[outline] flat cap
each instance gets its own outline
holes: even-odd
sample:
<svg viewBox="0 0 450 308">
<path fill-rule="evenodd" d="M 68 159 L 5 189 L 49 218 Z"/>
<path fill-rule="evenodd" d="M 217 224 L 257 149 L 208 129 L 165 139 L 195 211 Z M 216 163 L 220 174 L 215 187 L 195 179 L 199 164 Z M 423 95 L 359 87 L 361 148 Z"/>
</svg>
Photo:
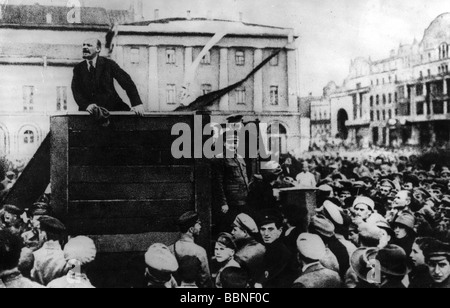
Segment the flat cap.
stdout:
<svg viewBox="0 0 450 308">
<path fill-rule="evenodd" d="M 323 216 L 321 215 L 317 215 L 312 218 L 310 228 L 313 230 L 317 233 L 327 238 L 332 237 L 335 235 L 335 227 L 332 222 Z"/>
<path fill-rule="evenodd" d="M 238 123 L 242 121 L 243 117 L 243 115 L 235 114 L 232 115 L 226 118 L 227 122 L 230 123 Z"/>
<path fill-rule="evenodd" d="M 23 214 L 24 212 L 24 211 L 17 207 L 13 205 L 8 205 L 8 204 L 3 206 L 4 211 L 14 215 L 18 215 L 19 216 Z"/>
<path fill-rule="evenodd" d="M 47 216 L 41 216 L 39 219 L 40 224 L 40 228 L 44 230 L 45 231 L 49 231 L 53 233 L 60 234 L 61 234 L 66 231 L 66 228 L 62 222 L 57 219 L 53 217 Z"/>
<path fill-rule="evenodd" d="M 363 204 L 369 207 L 369 208 L 373 210 L 375 209 L 375 205 L 374 201 L 370 198 L 362 196 L 360 196 L 356 198 L 353 203 L 353 207 L 355 207 L 360 204 Z"/>
<path fill-rule="evenodd" d="M 305 257 L 309 259 L 317 261 L 323 259 L 326 254 L 326 247 L 322 239 L 318 235 L 306 233 L 302 233 L 297 240 L 297 248 L 300 254 Z"/>
<path fill-rule="evenodd" d="M 246 231 L 250 234 L 254 234 L 259 232 L 256 222 L 248 215 L 243 213 L 238 215 L 234 221 L 233 225 L 238 227 Z"/>
<path fill-rule="evenodd" d="M 435 257 L 450 257 L 450 245 L 449 243 L 445 243 L 435 239 L 433 239 L 430 243 L 424 250 L 424 254 L 426 259 L 429 259 Z"/>
<path fill-rule="evenodd" d="M 151 246 L 148 250 L 145 255 L 145 262 L 147 266 L 156 271 L 163 273 L 175 273 L 178 269 L 178 263 L 174 255 L 170 251 L 168 247 L 162 244 L 157 243 Z"/>
<path fill-rule="evenodd" d="M 97 250 L 94 241 L 88 237 L 84 236 L 79 236 L 74 238 L 70 239 L 64 248 L 64 256 L 66 260 L 75 260 L 79 261 L 82 266 L 90 263 L 94 261 L 97 254 Z"/>
<path fill-rule="evenodd" d="M 329 200 L 326 200 L 323 205 L 324 208 L 329 217 L 335 224 L 339 225 L 343 225 L 344 221 L 339 207 L 334 203 Z"/>
<path fill-rule="evenodd" d="M 194 226 L 199 219 L 199 214 L 193 211 L 189 211 L 184 214 L 178 219 L 177 223 L 180 228 L 186 227 L 190 227 Z"/>
</svg>

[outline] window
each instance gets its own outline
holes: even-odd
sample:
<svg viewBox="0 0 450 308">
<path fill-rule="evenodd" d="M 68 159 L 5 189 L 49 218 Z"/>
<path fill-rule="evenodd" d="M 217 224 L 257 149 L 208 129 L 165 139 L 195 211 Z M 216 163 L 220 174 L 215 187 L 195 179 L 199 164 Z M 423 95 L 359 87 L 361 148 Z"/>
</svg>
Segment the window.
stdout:
<svg viewBox="0 0 450 308">
<path fill-rule="evenodd" d="M 428 77 L 431 77 L 431 71 L 429 68 L 427 72 L 428 73 Z"/>
<path fill-rule="evenodd" d="M 175 84 L 167 84 L 166 93 L 166 102 L 167 104 L 172 105 L 176 104 L 176 88 Z"/>
<path fill-rule="evenodd" d="M 371 86 L 375 85 L 374 84 L 372 79 L 371 82 Z"/>
<path fill-rule="evenodd" d="M 389 108 L 388 113 L 389 119 L 392 119 L 392 110 L 390 109 Z"/>
<path fill-rule="evenodd" d="M 419 76 L 420 80 L 421 79 L 423 78 L 423 73 L 424 72 L 420 71 Z"/>
<path fill-rule="evenodd" d="M 398 93 L 394 93 L 394 97 L 395 103 L 398 103 Z"/>
<path fill-rule="evenodd" d="M 420 103 L 417 103 L 416 107 L 416 111 L 417 115 L 423 115 L 424 113 L 424 104 L 422 102 L 418 102 Z"/>
<path fill-rule="evenodd" d="M 374 110 L 370 111 L 370 120 L 373 121 L 374 121 L 374 111 L 372 111 Z"/>
<path fill-rule="evenodd" d="M 383 104 L 385 105 L 387 102 L 386 96 L 387 95 L 383 94 Z"/>
<path fill-rule="evenodd" d="M 23 138 L 24 144 L 34 144 L 35 142 L 35 136 L 34 132 L 30 130 L 26 130 L 23 135 Z"/>
<path fill-rule="evenodd" d="M 268 141 L 268 145 L 269 151 L 274 152 L 279 151 L 281 155 L 287 153 L 287 131 L 285 127 L 281 124 L 274 124 L 269 126 L 267 131 Z"/>
<path fill-rule="evenodd" d="M 448 45 L 445 43 L 444 43 L 439 46 L 439 59 L 443 59 L 448 58 L 449 54 L 448 56 L 449 49 Z"/>
<path fill-rule="evenodd" d="M 205 95 L 211 92 L 212 90 L 212 86 L 209 84 L 204 84 L 201 86 L 202 90 L 202 95 Z"/>
<path fill-rule="evenodd" d="M 399 110 L 397 109 L 395 109 L 395 115 L 398 116 L 399 112 Z"/>
<path fill-rule="evenodd" d="M 168 48 L 170 49 L 166 49 L 166 64 L 175 64 L 176 62 L 175 53 L 175 49 L 173 48 Z"/>
<path fill-rule="evenodd" d="M 63 86 L 59 87 L 57 87 L 57 101 L 56 110 L 59 111 L 67 111 L 67 87 Z"/>
<path fill-rule="evenodd" d="M 380 112 L 378 109 L 377 114 L 377 121 L 380 121 Z"/>
<path fill-rule="evenodd" d="M 244 66 L 245 64 L 245 56 L 244 51 L 236 51 L 235 57 L 236 65 L 239 66 Z"/>
<path fill-rule="evenodd" d="M 236 103 L 240 105 L 245 105 L 246 103 L 246 91 L 244 87 L 239 87 L 241 88 L 236 89 Z"/>
<path fill-rule="evenodd" d="M 372 96 L 370 96 L 370 107 L 373 107 L 374 103 L 374 97 Z"/>
<path fill-rule="evenodd" d="M 201 64 L 206 65 L 210 65 L 211 63 L 211 54 L 209 50 L 203 58 L 202 57 Z"/>
<path fill-rule="evenodd" d="M 392 102 L 392 95 L 393 94 L 389 93 L 388 98 L 388 103 L 391 104 Z"/>
<path fill-rule="evenodd" d="M 139 64 L 140 60 L 140 49 L 138 48 L 133 48 L 132 47 L 130 56 L 131 58 L 130 62 L 133 64 Z"/>
<path fill-rule="evenodd" d="M 376 105 L 379 105 L 379 95 L 377 95 L 376 98 Z"/>
<path fill-rule="evenodd" d="M 376 83 L 377 87 L 379 84 L 379 80 L 377 78 Z"/>
<path fill-rule="evenodd" d="M 392 81 L 392 76 L 389 76 L 389 83 L 393 82 Z"/>
<path fill-rule="evenodd" d="M 278 94 L 279 96 L 278 86 L 271 86 L 270 89 L 270 104 L 273 105 L 279 105 L 279 99 Z"/>
<path fill-rule="evenodd" d="M 32 112 L 34 109 L 34 86 L 24 86 L 23 89 L 23 110 L 26 112 Z"/>
<path fill-rule="evenodd" d="M 384 110 L 382 111 L 383 121 L 387 120 L 386 119 L 386 111 Z"/>
<path fill-rule="evenodd" d="M 416 96 L 422 96 L 423 94 L 423 84 L 417 84 L 416 87 Z"/>
<path fill-rule="evenodd" d="M 279 62 L 279 56 L 278 54 L 272 58 L 270 62 L 270 65 L 273 66 L 278 66 Z"/>
</svg>

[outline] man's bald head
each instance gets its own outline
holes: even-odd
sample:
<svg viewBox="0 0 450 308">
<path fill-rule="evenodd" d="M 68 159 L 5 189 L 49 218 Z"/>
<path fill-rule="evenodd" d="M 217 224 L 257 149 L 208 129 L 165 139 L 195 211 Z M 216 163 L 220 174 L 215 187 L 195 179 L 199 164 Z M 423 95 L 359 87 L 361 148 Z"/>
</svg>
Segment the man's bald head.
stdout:
<svg viewBox="0 0 450 308">
<path fill-rule="evenodd" d="M 95 57 L 99 55 L 102 47 L 102 43 L 99 39 L 91 38 L 86 40 L 85 40 L 83 44 L 83 58 L 87 60 L 91 60 L 95 58 Z"/>
</svg>

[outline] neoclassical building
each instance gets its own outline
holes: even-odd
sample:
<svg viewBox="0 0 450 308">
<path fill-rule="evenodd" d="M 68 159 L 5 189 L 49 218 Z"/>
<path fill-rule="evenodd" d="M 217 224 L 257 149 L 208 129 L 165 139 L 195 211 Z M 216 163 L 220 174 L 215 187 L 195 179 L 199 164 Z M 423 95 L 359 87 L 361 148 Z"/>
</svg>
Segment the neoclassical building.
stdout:
<svg viewBox="0 0 450 308">
<path fill-rule="evenodd" d="M 370 59 L 358 58 L 352 61 L 350 67 L 350 73 L 341 87 L 337 87 L 330 96 L 331 120 L 331 133 L 346 136 L 354 143 L 363 146 L 371 144 L 386 146 L 417 145 L 435 145 L 450 142 L 450 98 L 448 93 L 450 76 L 448 69 L 450 60 L 449 55 L 450 33 L 450 13 L 446 13 L 437 17 L 425 31 L 421 41 L 414 40 L 410 45 L 400 45 L 397 50 L 392 50 L 388 58 L 376 61 Z"/>
<path fill-rule="evenodd" d="M 102 8 L 82 8 L 75 22 L 67 19 L 70 8 L 34 5 L 30 6 L 5 5 L 0 12 L 0 124 L 0 155 L 31 156 L 49 131 L 49 116 L 55 113 L 78 111 L 70 88 L 73 66 L 81 61 L 81 44 L 87 38 L 98 38 L 103 41 L 114 20 L 128 23 L 118 27 L 117 35 L 114 39 L 115 48 L 110 56 L 131 75 L 149 112 L 171 112 L 180 105 L 179 97 L 186 80 L 186 74 L 202 50 L 217 33 L 224 33 L 223 38 L 213 45 L 201 60 L 191 80 L 191 101 L 204 94 L 227 87 L 243 79 L 257 66 L 276 50 L 284 48 L 279 54 L 246 81 L 243 85 L 224 96 L 209 107 L 214 122 L 223 123 L 229 115 L 238 113 L 244 115 L 244 121 L 259 120 L 269 126 L 263 135 L 279 142 L 283 152 L 306 149 L 308 145 L 302 144 L 302 134 L 306 141 L 309 137 L 309 121 L 302 117 L 298 100 L 298 64 L 294 30 L 232 21 L 190 17 L 142 21 L 142 14 L 131 12 L 106 11 Z M 273 133 L 272 124 L 280 125 L 279 132 Z M 127 95 L 117 87 L 121 96 L 127 102 Z M 129 22 L 134 15 L 134 22 Z"/>
</svg>

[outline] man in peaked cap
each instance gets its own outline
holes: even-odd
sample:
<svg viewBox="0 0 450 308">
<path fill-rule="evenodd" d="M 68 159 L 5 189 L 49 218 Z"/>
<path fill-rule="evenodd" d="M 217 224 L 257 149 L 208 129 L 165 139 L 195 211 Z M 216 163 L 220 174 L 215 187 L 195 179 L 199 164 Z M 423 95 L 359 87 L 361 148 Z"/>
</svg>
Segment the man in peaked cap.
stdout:
<svg viewBox="0 0 450 308">
<path fill-rule="evenodd" d="M 145 275 L 147 279 L 147 288 L 176 288 L 177 284 L 175 280 L 172 275 L 178 270 L 179 266 L 177 261 L 170 251 L 168 247 L 162 244 L 153 244 L 148 250 L 145 255 L 146 270 Z"/>
<path fill-rule="evenodd" d="M 435 240 L 434 240 L 425 248 L 424 252 L 425 260 L 429 268 L 429 271 L 433 281 L 432 288 L 450 288 L 450 244 Z"/>
<path fill-rule="evenodd" d="M 302 272 L 299 278 L 294 283 L 294 288 L 340 288 L 342 285 L 341 279 L 337 273 L 322 266 L 320 262 L 326 255 L 326 247 L 321 238 L 317 235 L 305 233 L 300 235 L 297 241 L 298 256 L 302 266 Z"/>
<path fill-rule="evenodd" d="M 267 210 L 262 213 L 260 218 L 258 221 L 258 225 L 266 250 L 264 257 L 262 269 L 263 270 L 262 277 L 257 278 L 257 284 L 262 286 L 265 288 L 284 288 L 291 287 L 296 275 L 295 270 L 297 266 L 295 257 L 285 245 L 281 237 L 283 232 L 283 222 L 282 215 L 276 211 Z"/>
<path fill-rule="evenodd" d="M 231 233 L 233 236 L 235 240 L 239 240 L 244 239 L 253 238 L 257 235 L 259 231 L 256 222 L 249 215 L 242 213 L 236 217 L 236 218 L 233 223 L 232 227 L 233 229 Z"/>
<path fill-rule="evenodd" d="M 58 219 L 47 216 L 42 216 L 39 220 L 39 226 L 38 230 L 40 243 L 42 243 L 42 247 L 38 250 L 34 252 L 34 256 L 35 260 L 31 275 L 34 280 L 42 285 L 47 286 L 50 282 L 67 274 L 69 269 L 62 248 L 65 244 L 66 232 L 66 228 Z"/>
<path fill-rule="evenodd" d="M 212 287 L 212 283 L 208 259 L 207 254 L 205 249 L 195 243 L 195 240 L 201 231 L 201 222 L 198 213 L 190 211 L 181 216 L 178 220 L 178 224 L 181 234 L 180 239 L 173 245 L 169 247 L 170 250 L 179 262 L 184 256 L 190 256 L 197 257 L 201 263 L 201 270 L 198 274 L 197 283 L 200 288 L 207 288 Z"/>
</svg>

